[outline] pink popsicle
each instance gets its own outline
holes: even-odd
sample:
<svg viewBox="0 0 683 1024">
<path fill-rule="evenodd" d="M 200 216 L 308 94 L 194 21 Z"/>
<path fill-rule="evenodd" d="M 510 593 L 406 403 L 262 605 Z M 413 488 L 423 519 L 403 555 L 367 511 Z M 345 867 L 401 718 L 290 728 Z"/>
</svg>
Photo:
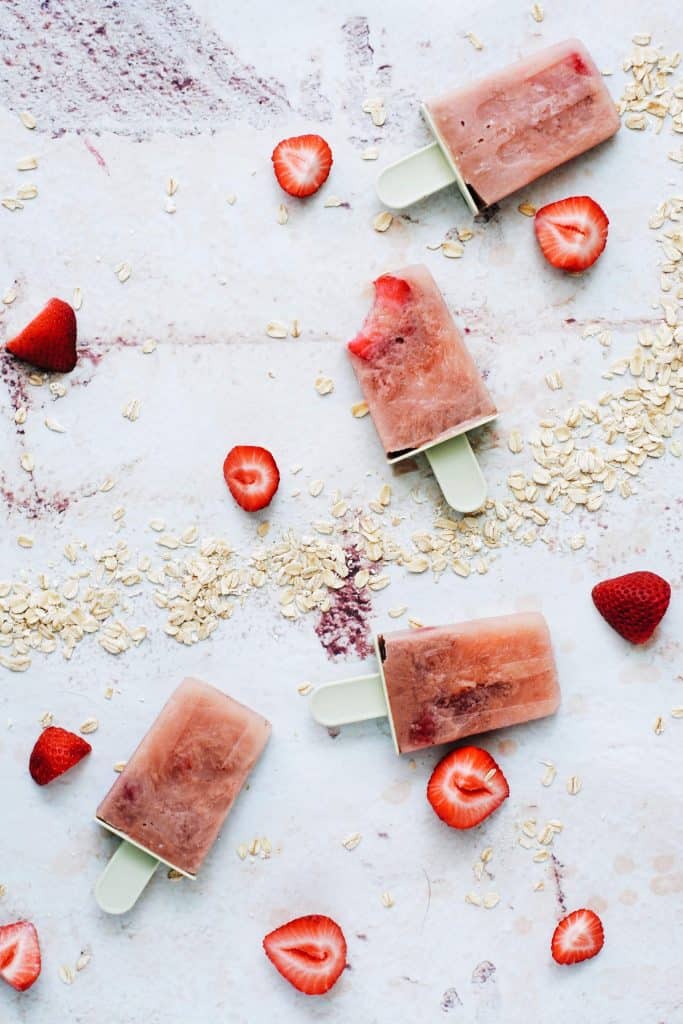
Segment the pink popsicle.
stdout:
<svg viewBox="0 0 683 1024">
<path fill-rule="evenodd" d="M 549 631 L 544 617 L 538 613 L 520 613 L 444 626 L 394 632 L 377 637 L 390 716 L 398 750 L 402 753 L 457 740 L 463 737 L 551 715 L 559 707 L 560 693 Z"/>
<path fill-rule="evenodd" d="M 425 266 L 415 265 L 375 280 L 375 302 L 359 334 L 349 345 L 350 358 L 382 444 L 390 459 L 430 444 L 438 443 L 495 418 L 496 408 L 434 280 Z"/>
<path fill-rule="evenodd" d="M 204 682 L 188 678 L 177 687 L 98 808 L 97 818 L 169 864 L 191 875 L 196 874 L 245 782 L 267 743 L 271 730 L 269 722 L 257 713 Z"/>
<path fill-rule="evenodd" d="M 618 114 L 600 73 L 583 43 L 572 39 L 554 45 L 497 72 L 425 103 L 428 118 L 445 152 L 480 201 L 478 205 L 487 206 L 524 187 L 540 176 L 614 135 L 620 126 Z"/>
</svg>

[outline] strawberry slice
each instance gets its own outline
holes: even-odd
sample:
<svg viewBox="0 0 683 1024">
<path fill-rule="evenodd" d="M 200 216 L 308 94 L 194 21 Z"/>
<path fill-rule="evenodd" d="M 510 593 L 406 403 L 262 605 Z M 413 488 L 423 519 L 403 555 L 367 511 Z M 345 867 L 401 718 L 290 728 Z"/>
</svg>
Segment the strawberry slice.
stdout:
<svg viewBox="0 0 683 1024">
<path fill-rule="evenodd" d="M 77 329 L 75 312 L 69 304 L 57 298 L 52 298 L 38 315 L 15 337 L 6 343 L 6 349 L 16 357 L 38 368 L 49 371 L 64 373 L 72 371 L 77 363 L 76 345 Z"/>
<path fill-rule="evenodd" d="M 37 932 L 33 924 L 27 921 L 19 921 L 8 925 L 0 926 L 0 976 L 16 990 L 25 991 L 34 984 L 41 972 L 41 956 Z"/>
<path fill-rule="evenodd" d="M 91 745 L 80 736 L 58 727 L 51 726 L 43 730 L 32 750 L 29 763 L 29 771 L 35 782 L 40 785 L 45 785 L 66 772 L 92 751 Z"/>
<path fill-rule="evenodd" d="M 332 151 L 326 141 L 320 135 L 308 134 L 283 140 L 275 147 L 271 157 L 278 182 L 285 192 L 296 197 L 306 197 L 316 192 L 328 178 L 333 161 Z"/>
<path fill-rule="evenodd" d="M 245 510 L 251 512 L 264 508 L 270 503 L 279 486 L 280 476 L 277 465 L 271 453 L 262 447 L 239 445 L 230 450 L 224 462 L 223 472 L 226 483 L 236 502 Z"/>
<path fill-rule="evenodd" d="M 539 209 L 535 216 L 534 225 L 537 238 L 544 256 L 555 267 L 570 272 L 580 272 L 591 266 L 599 257 L 606 245 L 609 221 L 601 207 L 587 195 L 564 199 L 547 205 Z"/>
<path fill-rule="evenodd" d="M 452 828 L 469 829 L 479 824 L 493 812 L 509 795 L 509 786 L 501 770 L 489 753 L 479 747 L 467 746 L 451 752 L 438 763 L 432 774 L 427 787 L 427 797 L 435 813 Z"/>
<path fill-rule="evenodd" d="M 671 587 L 666 580 L 654 573 L 646 571 L 638 571 L 598 583 L 592 590 L 592 596 L 595 606 L 603 617 L 620 635 L 634 644 L 642 644 L 649 640 L 667 610 L 670 601 Z"/>
<path fill-rule="evenodd" d="M 390 274 L 384 274 L 373 282 L 375 291 L 375 302 L 359 334 L 346 345 L 351 353 L 365 360 L 370 360 L 379 350 L 379 345 L 383 347 L 389 337 L 386 324 L 387 316 L 395 316 L 406 305 L 412 294 L 410 284 L 405 280 Z"/>
<path fill-rule="evenodd" d="M 292 920 L 266 935 L 262 943 L 266 954 L 281 975 L 300 991 L 308 995 L 321 995 L 330 990 L 338 979 L 346 965 L 347 944 L 340 926 L 327 916 L 314 914 Z"/>
<path fill-rule="evenodd" d="M 576 963 L 593 957 L 599 953 L 604 944 L 604 930 L 600 918 L 591 910 L 583 908 L 572 912 L 560 921 L 555 930 L 551 942 L 551 952 L 554 959 L 558 964 L 567 965 Z"/>
</svg>

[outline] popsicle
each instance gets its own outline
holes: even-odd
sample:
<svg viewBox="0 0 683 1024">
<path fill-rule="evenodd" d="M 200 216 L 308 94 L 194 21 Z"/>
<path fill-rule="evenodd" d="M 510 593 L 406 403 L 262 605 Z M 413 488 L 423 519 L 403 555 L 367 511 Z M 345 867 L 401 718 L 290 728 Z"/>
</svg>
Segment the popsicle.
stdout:
<svg viewBox="0 0 683 1024">
<path fill-rule="evenodd" d="M 395 462 L 424 451 L 448 501 L 459 511 L 470 512 L 480 508 L 486 496 L 486 484 L 466 438 L 466 431 L 493 420 L 498 412 L 431 273 L 421 264 L 380 276 L 374 283 L 376 300 L 359 333 L 348 345 L 350 358 L 389 462 Z"/>
<path fill-rule="evenodd" d="M 572 38 L 542 50 L 514 64 L 424 103 L 421 110 L 437 141 L 385 169 L 378 180 L 378 191 L 383 203 L 396 209 L 405 207 L 455 182 L 474 215 L 615 134 L 620 124 L 616 108 L 599 71 L 584 44 Z"/>
<path fill-rule="evenodd" d="M 268 720 L 203 681 L 187 678 L 178 686 L 97 809 L 97 822 L 124 839 L 97 883 L 96 897 L 103 910 L 120 914 L 132 906 L 160 861 L 194 879 L 232 806 L 267 743 L 271 730 Z"/>
<path fill-rule="evenodd" d="M 375 640 L 380 673 L 326 684 L 313 693 L 310 708 L 315 719 L 327 727 L 388 716 L 396 750 L 400 755 L 476 734 L 548 716 L 556 711 L 560 702 L 560 691 L 550 634 L 546 621 L 540 613 L 524 612 L 436 627 L 426 627 L 381 634 Z"/>
</svg>

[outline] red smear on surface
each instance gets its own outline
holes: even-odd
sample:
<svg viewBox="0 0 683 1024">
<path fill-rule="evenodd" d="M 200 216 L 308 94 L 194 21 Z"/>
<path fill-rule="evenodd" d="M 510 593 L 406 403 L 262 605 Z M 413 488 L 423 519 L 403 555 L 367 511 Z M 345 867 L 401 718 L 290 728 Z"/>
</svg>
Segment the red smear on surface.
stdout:
<svg viewBox="0 0 683 1024">
<path fill-rule="evenodd" d="M 102 155 L 90 141 L 87 137 L 84 140 L 85 145 L 88 150 L 95 158 L 98 165 L 109 175 L 109 169 Z"/>
<path fill-rule="evenodd" d="M 330 660 L 352 656 L 367 658 L 372 652 L 372 648 L 369 618 L 372 611 L 371 601 L 367 589 L 358 590 L 353 581 L 355 575 L 360 569 L 365 567 L 361 555 L 355 546 L 351 545 L 345 548 L 346 562 L 349 574 L 343 587 L 332 592 L 330 609 L 321 615 L 315 631 Z"/>
</svg>

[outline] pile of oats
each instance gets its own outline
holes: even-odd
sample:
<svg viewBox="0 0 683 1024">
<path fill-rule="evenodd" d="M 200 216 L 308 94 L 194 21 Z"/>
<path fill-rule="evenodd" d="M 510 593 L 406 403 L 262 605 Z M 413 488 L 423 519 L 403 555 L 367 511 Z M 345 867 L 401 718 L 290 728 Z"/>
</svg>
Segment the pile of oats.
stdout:
<svg viewBox="0 0 683 1024">
<path fill-rule="evenodd" d="M 667 56 L 651 45 L 651 35 L 640 34 L 633 37 L 634 48 L 630 56 L 623 61 L 624 72 L 631 72 L 632 81 L 627 84 L 617 106 L 619 113 L 624 116 L 624 124 L 631 130 L 644 130 L 652 126 L 656 133 L 660 133 L 668 119 L 674 132 L 683 134 L 683 77 L 673 78 L 680 66 L 681 54 L 677 51 Z"/>
</svg>

